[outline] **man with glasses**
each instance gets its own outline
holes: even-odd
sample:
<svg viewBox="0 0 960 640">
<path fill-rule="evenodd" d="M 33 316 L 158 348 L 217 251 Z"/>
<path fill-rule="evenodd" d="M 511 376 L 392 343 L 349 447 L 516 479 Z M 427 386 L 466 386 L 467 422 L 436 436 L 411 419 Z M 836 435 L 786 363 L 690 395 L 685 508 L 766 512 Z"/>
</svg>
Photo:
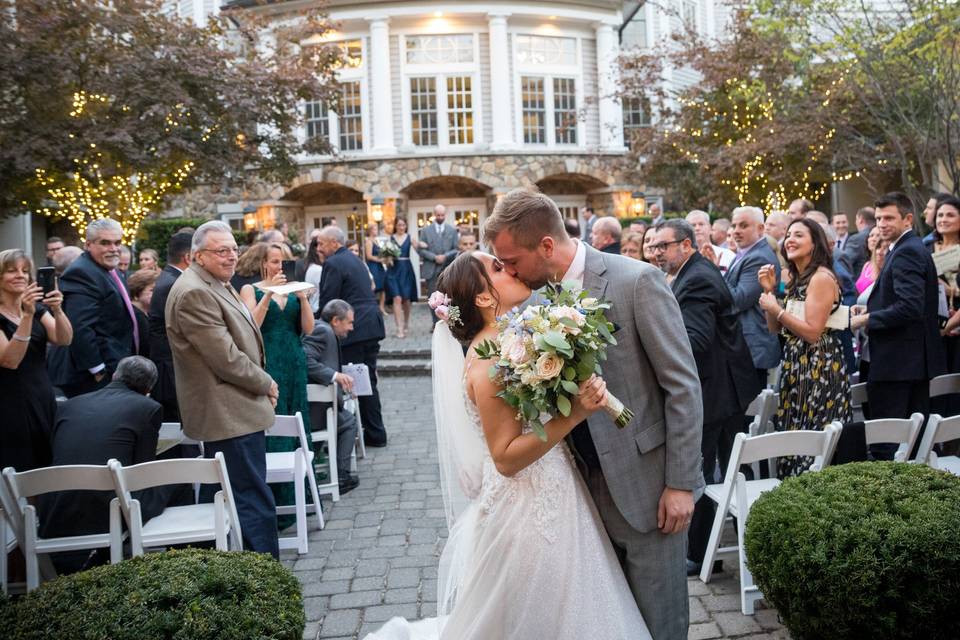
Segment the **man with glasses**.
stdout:
<svg viewBox="0 0 960 640">
<path fill-rule="evenodd" d="M 52 381 L 69 398 L 107 386 L 120 360 L 137 352 L 140 340 L 148 336 L 140 336 L 131 301 L 118 270 L 122 240 L 122 228 L 117 221 L 105 218 L 91 222 L 86 228 L 85 252 L 68 267 L 60 278 L 59 286 L 64 296 L 64 309 L 74 328 L 74 339 L 69 348 L 52 350 L 49 362 Z"/>
<path fill-rule="evenodd" d="M 187 436 L 204 442 L 204 454 L 209 458 L 221 451 L 224 455 L 240 522 L 245 549 L 279 556 L 275 502 L 266 480 L 266 444 L 264 431 L 272 426 L 279 385 L 266 373 L 263 341 L 258 325 L 230 283 L 238 261 L 238 251 L 230 226 L 220 221 L 209 221 L 200 226 L 193 235 L 191 247 L 192 262 L 171 288 L 165 310 L 167 333 L 175 370 L 175 381 L 183 431 Z M 212 498 L 215 485 L 204 485 L 200 497 Z"/>
<path fill-rule="evenodd" d="M 680 307 L 684 324 L 697 366 L 702 391 L 703 411 L 703 430 L 701 444 L 705 482 L 713 484 L 718 455 L 722 475 L 726 470 L 736 433 L 745 429 L 744 417 L 747 406 L 763 387 L 750 367 L 744 367 L 741 363 L 750 361 L 750 353 L 745 341 L 738 316 L 733 312 L 733 298 L 718 268 L 698 251 L 698 235 L 692 225 L 683 220 L 669 220 L 656 227 L 653 248 L 656 261 L 665 273 Z M 699 575 L 715 514 L 713 501 L 704 496 L 696 502 L 690 528 L 687 556 L 687 576 Z"/>
</svg>

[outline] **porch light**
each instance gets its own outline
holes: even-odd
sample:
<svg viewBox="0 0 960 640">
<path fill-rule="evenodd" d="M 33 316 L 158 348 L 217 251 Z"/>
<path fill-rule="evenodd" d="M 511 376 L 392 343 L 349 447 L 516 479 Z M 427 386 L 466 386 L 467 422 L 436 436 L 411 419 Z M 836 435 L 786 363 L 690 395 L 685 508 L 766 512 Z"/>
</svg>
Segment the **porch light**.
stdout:
<svg viewBox="0 0 960 640">
<path fill-rule="evenodd" d="M 371 211 L 373 220 L 377 223 L 383 222 L 383 207 L 385 203 L 385 199 L 381 196 L 375 196 L 371 201 L 372 209 Z"/>
<path fill-rule="evenodd" d="M 646 208 L 645 193 L 638 191 L 634 191 L 631 195 L 632 200 L 631 207 L 631 212 L 634 217 L 640 217 L 645 214 Z"/>
</svg>

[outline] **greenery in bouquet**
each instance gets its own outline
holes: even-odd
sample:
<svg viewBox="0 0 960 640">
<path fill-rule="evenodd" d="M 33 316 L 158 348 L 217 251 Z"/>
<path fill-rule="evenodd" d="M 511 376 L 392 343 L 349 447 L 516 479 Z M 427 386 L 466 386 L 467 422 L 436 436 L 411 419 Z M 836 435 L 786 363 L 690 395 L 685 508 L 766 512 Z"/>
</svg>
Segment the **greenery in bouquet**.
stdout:
<svg viewBox="0 0 960 640">
<path fill-rule="evenodd" d="M 528 424 L 542 440 L 547 439 L 543 423 L 558 415 L 569 416 L 572 409 L 572 398 L 579 393 L 579 383 L 602 371 L 600 363 L 605 360 L 607 348 L 618 344 L 613 336 L 614 326 L 605 315 L 611 304 L 605 301 L 590 297 L 573 282 L 547 285 L 544 295 L 548 302 L 522 309 L 515 308 L 498 319 L 499 334 L 495 340 L 486 340 L 475 347 L 479 358 L 493 361 L 488 374 L 503 388 L 497 395 L 517 410 L 517 419 Z M 621 429 L 633 418 L 633 412 L 608 392 L 606 411 Z"/>
<path fill-rule="evenodd" d="M 380 257 L 385 268 L 389 268 L 392 267 L 396 258 L 400 257 L 401 253 L 401 249 L 393 239 L 394 238 L 378 239 L 377 244 Z"/>
</svg>

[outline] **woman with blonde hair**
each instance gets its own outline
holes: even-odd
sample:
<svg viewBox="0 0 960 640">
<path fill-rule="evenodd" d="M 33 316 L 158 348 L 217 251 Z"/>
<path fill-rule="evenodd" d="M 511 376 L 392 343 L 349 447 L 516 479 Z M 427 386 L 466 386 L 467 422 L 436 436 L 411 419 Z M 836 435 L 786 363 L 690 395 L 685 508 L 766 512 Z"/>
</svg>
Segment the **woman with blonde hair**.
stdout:
<svg viewBox="0 0 960 640">
<path fill-rule="evenodd" d="M 45 295 L 32 276 L 33 266 L 30 258 L 20 249 L 0 250 L 0 405 L 3 409 L 3 419 L 0 424 L 0 468 L 14 467 L 18 472 L 49 465 L 51 461 L 51 437 L 56 411 L 55 396 L 46 365 L 47 344 L 66 346 L 72 342 L 73 328 L 62 308 L 63 296 L 57 288 Z"/>
<path fill-rule="evenodd" d="M 638 260 L 643 260 L 643 234 L 636 232 L 627 232 L 622 237 L 621 241 L 620 254 Z"/>
<path fill-rule="evenodd" d="M 153 249 L 147 248 L 139 252 L 138 260 L 139 270 L 151 270 L 159 272 L 160 270 L 160 258 L 158 252 Z"/>
</svg>

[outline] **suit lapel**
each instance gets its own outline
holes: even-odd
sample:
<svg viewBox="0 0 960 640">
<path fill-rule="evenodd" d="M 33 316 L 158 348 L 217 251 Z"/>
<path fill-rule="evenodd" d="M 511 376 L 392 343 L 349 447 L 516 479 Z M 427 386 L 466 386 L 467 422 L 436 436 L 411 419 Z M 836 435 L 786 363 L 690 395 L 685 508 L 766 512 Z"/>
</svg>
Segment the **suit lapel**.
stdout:
<svg viewBox="0 0 960 640">
<path fill-rule="evenodd" d="M 228 290 L 229 285 L 225 286 L 211 277 L 204 269 L 191 265 L 189 268 L 194 270 L 198 275 L 211 289 L 215 294 L 223 299 L 231 306 L 256 330 L 257 336 L 262 348 L 262 340 L 259 329 L 253 320 L 252 315 L 243 305 L 242 301 L 236 293 L 232 290 L 232 287 Z"/>
</svg>

